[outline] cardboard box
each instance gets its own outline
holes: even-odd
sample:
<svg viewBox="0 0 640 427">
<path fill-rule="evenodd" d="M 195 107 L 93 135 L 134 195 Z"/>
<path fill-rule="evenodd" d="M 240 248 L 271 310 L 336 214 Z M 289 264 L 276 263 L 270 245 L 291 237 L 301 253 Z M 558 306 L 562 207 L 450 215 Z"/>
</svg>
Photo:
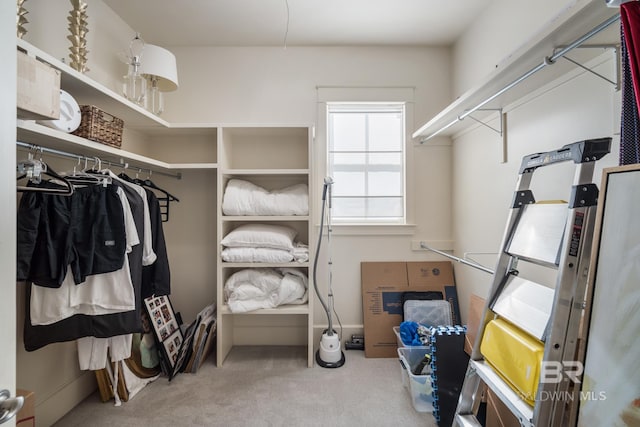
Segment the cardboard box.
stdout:
<svg viewBox="0 0 640 427">
<path fill-rule="evenodd" d="M 465 344 L 464 348 L 465 352 L 471 356 L 472 351 L 483 314 L 485 302 L 486 300 L 474 294 L 470 295 L 470 302 L 467 325 L 467 332 L 465 338 Z"/>
<path fill-rule="evenodd" d="M 452 263 L 446 262 L 362 262 L 361 267 L 365 352 L 365 357 L 397 357 L 397 338 L 393 330 L 393 326 L 399 326 L 403 319 L 402 294 L 408 291 L 437 291 L 442 292 L 444 298 L 452 304 L 452 316 L 454 323 L 459 322 L 459 310 Z"/>
<path fill-rule="evenodd" d="M 18 412 L 16 416 L 16 427 L 35 427 L 35 392 L 21 389 L 16 389 L 16 396 L 24 396 L 24 403 L 22 407 Z"/>
<path fill-rule="evenodd" d="M 47 120 L 60 118 L 60 83 L 61 75 L 60 71 L 18 50 L 17 55 L 17 117 L 21 119 L 40 119 Z"/>
<path fill-rule="evenodd" d="M 518 419 L 509 409 L 491 390 L 487 388 L 486 391 L 487 408 L 486 417 L 486 427 L 520 427 L 521 425 Z"/>
</svg>

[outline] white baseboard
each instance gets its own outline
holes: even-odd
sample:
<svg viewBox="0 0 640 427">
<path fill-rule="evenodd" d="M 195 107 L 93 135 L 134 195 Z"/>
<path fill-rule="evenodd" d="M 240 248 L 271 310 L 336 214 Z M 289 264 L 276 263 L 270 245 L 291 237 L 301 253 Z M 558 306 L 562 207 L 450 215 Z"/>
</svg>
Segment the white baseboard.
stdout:
<svg viewBox="0 0 640 427">
<path fill-rule="evenodd" d="M 47 426 L 51 426 L 77 405 L 90 395 L 97 390 L 97 384 L 94 372 L 90 371 L 84 373 L 71 382 L 67 384 L 54 394 L 45 400 L 39 402 L 36 396 L 37 403 L 35 408 L 36 420 L 36 427 Z"/>
</svg>

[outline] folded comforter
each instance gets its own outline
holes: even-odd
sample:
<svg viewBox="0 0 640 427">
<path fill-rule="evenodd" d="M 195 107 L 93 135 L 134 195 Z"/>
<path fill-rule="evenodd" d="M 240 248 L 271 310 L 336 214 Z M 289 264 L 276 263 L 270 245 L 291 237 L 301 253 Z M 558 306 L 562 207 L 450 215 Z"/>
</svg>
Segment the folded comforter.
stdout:
<svg viewBox="0 0 640 427">
<path fill-rule="evenodd" d="M 274 308 L 286 304 L 305 304 L 308 299 L 308 280 L 306 275 L 298 270 L 290 268 L 279 268 L 275 269 L 261 268 L 252 268 L 238 271 L 229 277 L 224 285 L 225 296 L 230 309 L 234 314 L 267 308 Z"/>
<path fill-rule="evenodd" d="M 262 215 L 268 216 L 277 215 L 308 215 L 309 211 L 308 188 L 307 184 L 298 184 L 284 188 L 280 190 L 269 191 L 248 181 L 237 179 L 231 179 L 227 184 L 223 197 L 222 208 L 223 215 L 253 216 Z"/>
</svg>

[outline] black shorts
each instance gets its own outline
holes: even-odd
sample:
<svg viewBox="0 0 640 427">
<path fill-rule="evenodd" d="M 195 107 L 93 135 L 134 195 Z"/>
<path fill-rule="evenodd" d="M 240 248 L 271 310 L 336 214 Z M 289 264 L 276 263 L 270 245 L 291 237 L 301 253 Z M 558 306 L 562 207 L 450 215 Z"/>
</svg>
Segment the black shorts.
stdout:
<svg viewBox="0 0 640 427">
<path fill-rule="evenodd" d="M 65 196 L 35 192 L 25 192 L 19 204 L 17 223 L 17 280 L 28 280 L 38 285 L 53 288 L 59 287 L 67 274 L 67 268 L 71 268 L 75 284 L 83 283 L 88 275 L 112 272 L 122 268 L 126 249 L 126 238 L 123 208 L 115 186 L 94 185 L 82 188 L 76 188 L 71 196 Z"/>
</svg>

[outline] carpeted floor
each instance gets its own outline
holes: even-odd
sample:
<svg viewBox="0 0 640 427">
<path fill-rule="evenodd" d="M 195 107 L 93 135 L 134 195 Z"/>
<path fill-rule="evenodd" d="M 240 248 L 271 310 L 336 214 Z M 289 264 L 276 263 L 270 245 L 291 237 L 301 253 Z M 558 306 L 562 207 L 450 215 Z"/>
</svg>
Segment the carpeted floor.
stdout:
<svg viewBox="0 0 640 427">
<path fill-rule="evenodd" d="M 150 384 L 128 402 L 117 408 L 112 402 L 102 403 L 96 393 L 89 397 L 56 423 L 55 427 L 80 426 L 110 427 L 169 426 L 256 426 L 320 426 L 324 427 L 357 426 L 374 427 L 378 426 L 427 427 L 437 426 L 433 417 L 430 413 L 419 413 L 414 410 L 408 392 L 402 385 L 399 359 L 366 359 L 363 352 L 357 350 L 345 351 L 346 363 L 342 368 L 328 369 L 317 367 L 306 368 L 306 349 L 298 347 L 234 347 L 221 368 L 214 367 L 214 357 L 210 357 L 196 374 L 180 374 L 170 383 L 163 377 Z"/>
</svg>

